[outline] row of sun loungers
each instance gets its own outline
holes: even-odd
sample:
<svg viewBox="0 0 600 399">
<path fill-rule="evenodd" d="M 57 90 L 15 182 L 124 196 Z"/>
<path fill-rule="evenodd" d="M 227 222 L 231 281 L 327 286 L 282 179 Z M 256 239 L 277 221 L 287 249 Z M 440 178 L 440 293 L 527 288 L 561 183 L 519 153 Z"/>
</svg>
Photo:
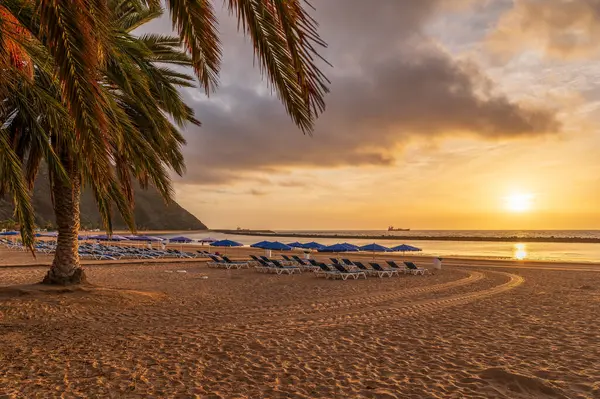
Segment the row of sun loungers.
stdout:
<svg viewBox="0 0 600 399">
<path fill-rule="evenodd" d="M 304 271 L 314 272 L 317 276 L 334 279 L 340 279 L 344 280 L 351 279 L 367 278 L 367 276 L 372 276 L 381 278 L 397 276 L 401 274 L 407 274 L 424 275 L 427 271 L 427 269 L 417 267 L 413 262 L 404 262 L 404 266 L 400 266 L 393 261 L 386 261 L 387 265 L 383 266 L 374 262 L 369 262 L 369 267 L 365 266 L 362 262 L 331 258 L 332 263 L 328 264 L 312 259 L 302 259 L 297 256 L 290 257 L 282 254 L 282 259 L 271 259 L 265 256 L 260 256 L 250 255 L 251 260 L 247 261 L 233 261 L 225 256 L 210 255 L 213 261 L 208 263 L 209 267 L 217 267 L 229 269 L 254 266 L 256 271 L 265 273 L 284 274 L 298 274 Z"/>
<path fill-rule="evenodd" d="M 165 249 L 154 249 L 141 247 L 129 246 L 106 245 L 102 244 L 82 243 L 79 247 L 79 254 L 82 259 L 103 260 L 138 259 L 153 259 L 176 258 L 194 258 L 207 257 L 211 254 L 205 251 L 187 252 L 169 248 Z M 34 247 L 35 251 L 44 254 L 51 254 L 55 252 L 56 248 L 56 243 L 49 241 L 38 241 Z M 2 239 L 0 243 L 13 250 L 28 250 L 19 242 L 13 242 Z"/>
</svg>

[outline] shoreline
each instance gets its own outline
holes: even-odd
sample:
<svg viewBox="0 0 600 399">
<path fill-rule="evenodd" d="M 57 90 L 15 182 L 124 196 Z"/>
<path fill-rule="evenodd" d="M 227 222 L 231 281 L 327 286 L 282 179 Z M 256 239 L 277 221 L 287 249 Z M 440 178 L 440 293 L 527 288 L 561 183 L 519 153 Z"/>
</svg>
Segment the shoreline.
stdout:
<svg viewBox="0 0 600 399">
<path fill-rule="evenodd" d="M 298 238 L 325 238 L 348 239 L 377 239 L 409 241 L 413 240 L 418 241 L 461 241 L 484 242 L 518 242 L 529 243 L 533 242 L 542 243 L 590 243 L 588 244 L 600 243 L 600 238 L 566 237 L 519 237 L 515 236 L 507 237 L 487 237 L 465 236 L 414 236 L 378 235 L 329 234 L 307 233 L 281 233 L 260 231 L 210 230 L 219 233 L 246 236 L 277 237 Z"/>
</svg>

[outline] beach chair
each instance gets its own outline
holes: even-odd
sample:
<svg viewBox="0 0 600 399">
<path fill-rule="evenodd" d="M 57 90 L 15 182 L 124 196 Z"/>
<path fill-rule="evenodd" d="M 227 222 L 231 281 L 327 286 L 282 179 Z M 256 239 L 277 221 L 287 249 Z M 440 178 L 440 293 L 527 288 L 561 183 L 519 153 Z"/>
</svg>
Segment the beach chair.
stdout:
<svg viewBox="0 0 600 399">
<path fill-rule="evenodd" d="M 333 262 L 331 263 L 335 265 L 337 264 L 339 265 L 340 263 L 338 259 L 334 258 L 330 258 L 330 260 Z"/>
<path fill-rule="evenodd" d="M 298 262 L 285 255 L 281 255 L 284 260 L 291 263 L 291 264 L 295 264 Z"/>
<path fill-rule="evenodd" d="M 355 262 L 354 265 L 355 266 L 366 274 L 370 276 L 377 276 L 381 278 L 382 276 L 374 270 L 372 269 L 367 268 L 365 265 L 360 262 Z"/>
<path fill-rule="evenodd" d="M 380 273 L 379 276 L 380 277 L 387 275 L 391 277 L 394 275 L 398 276 L 399 274 L 398 270 L 392 269 L 388 269 L 384 268 L 380 265 L 377 263 L 369 263 L 375 272 Z"/>
<path fill-rule="evenodd" d="M 312 271 L 317 271 L 321 268 L 317 265 L 313 265 L 300 258 L 297 256 L 293 256 L 293 258 L 298 266 L 304 269 Z"/>
<path fill-rule="evenodd" d="M 271 260 L 271 263 L 275 266 L 275 270 L 277 274 L 281 274 L 285 272 L 285 273 L 290 274 L 297 273 L 301 273 L 301 269 L 299 267 L 293 266 L 285 266 L 280 262 L 277 260 Z"/>
<path fill-rule="evenodd" d="M 245 261 L 234 261 L 230 260 L 227 256 L 222 256 L 222 259 L 226 262 L 232 264 L 237 264 L 240 266 L 237 268 L 249 268 L 249 262 Z"/>
<path fill-rule="evenodd" d="M 261 259 L 257 260 L 258 265 L 255 265 L 255 269 L 260 272 L 266 273 L 269 272 L 274 272 L 274 270 L 275 266 L 268 263 Z"/>
<path fill-rule="evenodd" d="M 315 274 L 319 277 L 323 276 L 327 279 L 332 278 L 336 278 L 340 275 L 339 271 L 328 268 L 330 267 L 324 263 L 316 263 L 320 270 L 315 270 Z"/>
<path fill-rule="evenodd" d="M 337 269 L 342 280 L 347 280 L 349 276 L 355 278 L 353 279 L 357 279 L 361 276 L 362 276 L 366 279 L 367 277 L 365 272 L 361 270 L 357 271 L 350 271 L 346 269 L 343 265 L 334 263 L 332 266 L 336 269 Z"/>
<path fill-rule="evenodd" d="M 389 260 L 385 262 L 391 267 L 391 268 L 400 272 L 405 273 L 403 274 L 410 272 L 408 271 L 410 270 L 405 267 L 400 266 L 393 261 L 389 261 Z"/>
<path fill-rule="evenodd" d="M 344 265 L 349 266 L 355 266 L 355 263 L 353 262 L 348 259 L 341 259 Z"/>
<path fill-rule="evenodd" d="M 321 268 L 320 267 L 320 262 L 315 261 L 317 260 L 312 259 L 308 259 L 309 263 L 313 266 Z"/>
<path fill-rule="evenodd" d="M 409 270 L 410 273 L 416 275 L 420 274 L 423 275 L 428 271 L 428 269 L 422 268 L 417 267 L 413 262 L 404 262 L 404 263 Z"/>
<path fill-rule="evenodd" d="M 240 269 L 241 265 L 236 263 L 232 263 L 228 262 L 223 259 L 221 259 L 214 255 L 213 255 L 209 257 L 213 260 L 207 264 L 209 267 L 224 268 L 228 269 L 235 268 Z"/>
</svg>

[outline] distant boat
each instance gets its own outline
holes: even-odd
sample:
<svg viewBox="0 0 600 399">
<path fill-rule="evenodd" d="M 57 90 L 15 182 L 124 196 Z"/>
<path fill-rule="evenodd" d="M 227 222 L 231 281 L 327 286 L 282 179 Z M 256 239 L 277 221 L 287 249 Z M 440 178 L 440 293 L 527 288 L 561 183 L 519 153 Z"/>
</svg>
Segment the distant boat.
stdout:
<svg viewBox="0 0 600 399">
<path fill-rule="evenodd" d="M 393 226 L 389 226 L 388 229 L 388 231 L 410 231 L 410 228 L 394 228 Z"/>
</svg>

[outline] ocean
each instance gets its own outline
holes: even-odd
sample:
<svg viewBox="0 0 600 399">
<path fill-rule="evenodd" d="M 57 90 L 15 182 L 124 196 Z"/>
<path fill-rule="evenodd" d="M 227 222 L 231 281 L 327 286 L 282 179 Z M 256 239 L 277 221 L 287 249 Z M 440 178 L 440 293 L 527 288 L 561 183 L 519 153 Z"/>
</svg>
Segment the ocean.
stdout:
<svg viewBox="0 0 600 399">
<path fill-rule="evenodd" d="M 340 235 L 358 235 L 372 236 L 391 235 L 407 237 L 414 236 L 431 236 L 431 240 L 387 240 L 383 237 L 376 239 L 302 238 L 278 237 L 264 237 L 260 236 L 224 234 L 213 232 L 190 232 L 187 236 L 193 239 L 200 239 L 209 236 L 218 239 L 228 238 L 248 245 L 264 240 L 275 240 L 287 243 L 295 241 L 305 242 L 314 241 L 328 245 L 346 241 L 358 245 L 363 245 L 375 242 L 381 245 L 392 247 L 404 243 L 418 247 L 422 249 L 421 255 L 446 257 L 450 256 L 459 257 L 469 257 L 487 259 L 509 259 L 551 261 L 584 262 L 600 262 L 600 243 L 587 243 L 501 242 L 436 240 L 435 237 L 491 237 L 498 238 L 520 237 L 524 238 L 535 237 L 548 238 L 552 237 L 567 238 L 600 238 L 600 230 L 465 230 L 419 230 L 388 232 L 387 230 L 277 230 L 276 232 L 284 234 L 297 233 Z"/>
</svg>

